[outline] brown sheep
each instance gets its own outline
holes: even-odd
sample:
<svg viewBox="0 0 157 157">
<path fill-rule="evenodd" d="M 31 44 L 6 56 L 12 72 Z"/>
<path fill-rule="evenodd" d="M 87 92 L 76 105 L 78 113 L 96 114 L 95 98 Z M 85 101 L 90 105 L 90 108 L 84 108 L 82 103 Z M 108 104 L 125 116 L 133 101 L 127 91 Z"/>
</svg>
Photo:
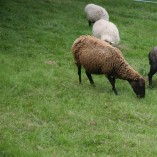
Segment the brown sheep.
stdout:
<svg viewBox="0 0 157 157">
<path fill-rule="evenodd" d="M 127 63 L 122 54 L 121 51 L 116 48 L 112 46 L 106 42 L 91 36 L 86 35 L 88 36 L 83 35 L 85 36 L 81 36 L 75 40 L 72 46 L 72 51 L 75 62 L 78 68 L 79 81 L 81 84 L 81 66 L 83 66 L 86 72 L 86 74 L 91 84 L 94 85 L 94 82 L 92 78 L 91 74 L 105 74 L 112 86 L 112 89 L 116 95 L 118 94 L 116 89 L 115 86 L 115 82 L 116 78 L 127 80 L 130 84 L 138 97 L 144 97 L 145 95 L 145 80 Z"/>
</svg>

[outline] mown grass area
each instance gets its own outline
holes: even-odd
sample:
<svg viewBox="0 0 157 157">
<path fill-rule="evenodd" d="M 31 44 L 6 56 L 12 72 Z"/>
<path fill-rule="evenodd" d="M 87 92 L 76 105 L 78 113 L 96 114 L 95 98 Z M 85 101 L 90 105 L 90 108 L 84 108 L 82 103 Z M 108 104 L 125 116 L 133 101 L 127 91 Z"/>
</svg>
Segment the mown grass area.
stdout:
<svg viewBox="0 0 157 157">
<path fill-rule="evenodd" d="M 121 80 L 117 80 L 116 85 L 119 95 L 115 96 L 107 79 L 103 76 L 94 75 L 93 78 L 97 88 L 92 88 L 84 72 L 82 72 L 82 80 L 83 84 L 79 85 L 77 73 L 77 69 L 74 63 L 71 51 L 71 45 L 76 38 L 83 34 L 91 34 L 91 27 L 89 27 L 84 12 L 84 7 L 92 1 L 70 0 L 1 0 L 0 3 L 0 156 L 5 157 L 78 157 L 120 157 L 124 156 L 131 157 L 153 157 L 157 156 L 157 99 L 156 95 L 157 91 L 157 79 L 156 74 L 153 78 L 153 88 L 149 90 L 147 76 L 149 69 L 148 56 L 149 50 L 157 44 L 157 4 L 137 2 L 129 0 L 94 0 L 91 2 L 100 5 L 106 8 L 110 16 L 110 21 L 114 22 L 119 29 L 121 39 L 119 47 L 129 64 L 143 76 L 146 80 L 146 97 L 138 100 L 127 81 Z"/>
</svg>

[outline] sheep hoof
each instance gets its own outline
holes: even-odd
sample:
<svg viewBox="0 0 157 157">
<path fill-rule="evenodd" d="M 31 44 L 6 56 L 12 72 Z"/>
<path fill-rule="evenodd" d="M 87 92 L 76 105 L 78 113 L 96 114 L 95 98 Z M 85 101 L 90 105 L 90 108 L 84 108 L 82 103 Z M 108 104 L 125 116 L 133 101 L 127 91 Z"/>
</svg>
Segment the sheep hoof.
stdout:
<svg viewBox="0 0 157 157">
<path fill-rule="evenodd" d="M 118 95 L 117 91 L 114 90 L 115 95 Z"/>
<path fill-rule="evenodd" d="M 149 88 L 152 89 L 153 88 L 152 85 L 149 85 Z"/>
</svg>

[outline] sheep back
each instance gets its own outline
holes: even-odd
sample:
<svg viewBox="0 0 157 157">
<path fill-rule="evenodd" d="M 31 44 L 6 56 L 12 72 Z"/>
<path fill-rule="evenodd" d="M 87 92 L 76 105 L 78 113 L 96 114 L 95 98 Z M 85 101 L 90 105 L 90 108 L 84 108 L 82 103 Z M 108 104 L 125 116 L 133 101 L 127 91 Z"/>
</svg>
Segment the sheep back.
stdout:
<svg viewBox="0 0 157 157">
<path fill-rule="evenodd" d="M 149 56 L 149 63 L 150 65 L 153 64 L 157 65 L 157 46 L 153 48 L 152 48 L 150 52 L 148 58 Z"/>
</svg>

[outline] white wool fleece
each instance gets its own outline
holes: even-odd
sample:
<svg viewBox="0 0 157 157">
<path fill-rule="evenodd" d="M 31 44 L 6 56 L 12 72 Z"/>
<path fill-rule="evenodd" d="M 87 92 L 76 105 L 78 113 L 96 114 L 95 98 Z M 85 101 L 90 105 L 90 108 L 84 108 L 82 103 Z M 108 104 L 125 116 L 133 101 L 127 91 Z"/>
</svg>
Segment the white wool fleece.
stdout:
<svg viewBox="0 0 157 157">
<path fill-rule="evenodd" d="M 98 21 L 94 23 L 92 30 L 92 32 L 93 36 L 94 36 L 100 39 L 108 42 L 114 46 L 117 46 L 118 45 L 120 40 L 119 33 L 117 26 L 113 23 L 112 22 L 101 19 L 99 20 Z"/>
</svg>

